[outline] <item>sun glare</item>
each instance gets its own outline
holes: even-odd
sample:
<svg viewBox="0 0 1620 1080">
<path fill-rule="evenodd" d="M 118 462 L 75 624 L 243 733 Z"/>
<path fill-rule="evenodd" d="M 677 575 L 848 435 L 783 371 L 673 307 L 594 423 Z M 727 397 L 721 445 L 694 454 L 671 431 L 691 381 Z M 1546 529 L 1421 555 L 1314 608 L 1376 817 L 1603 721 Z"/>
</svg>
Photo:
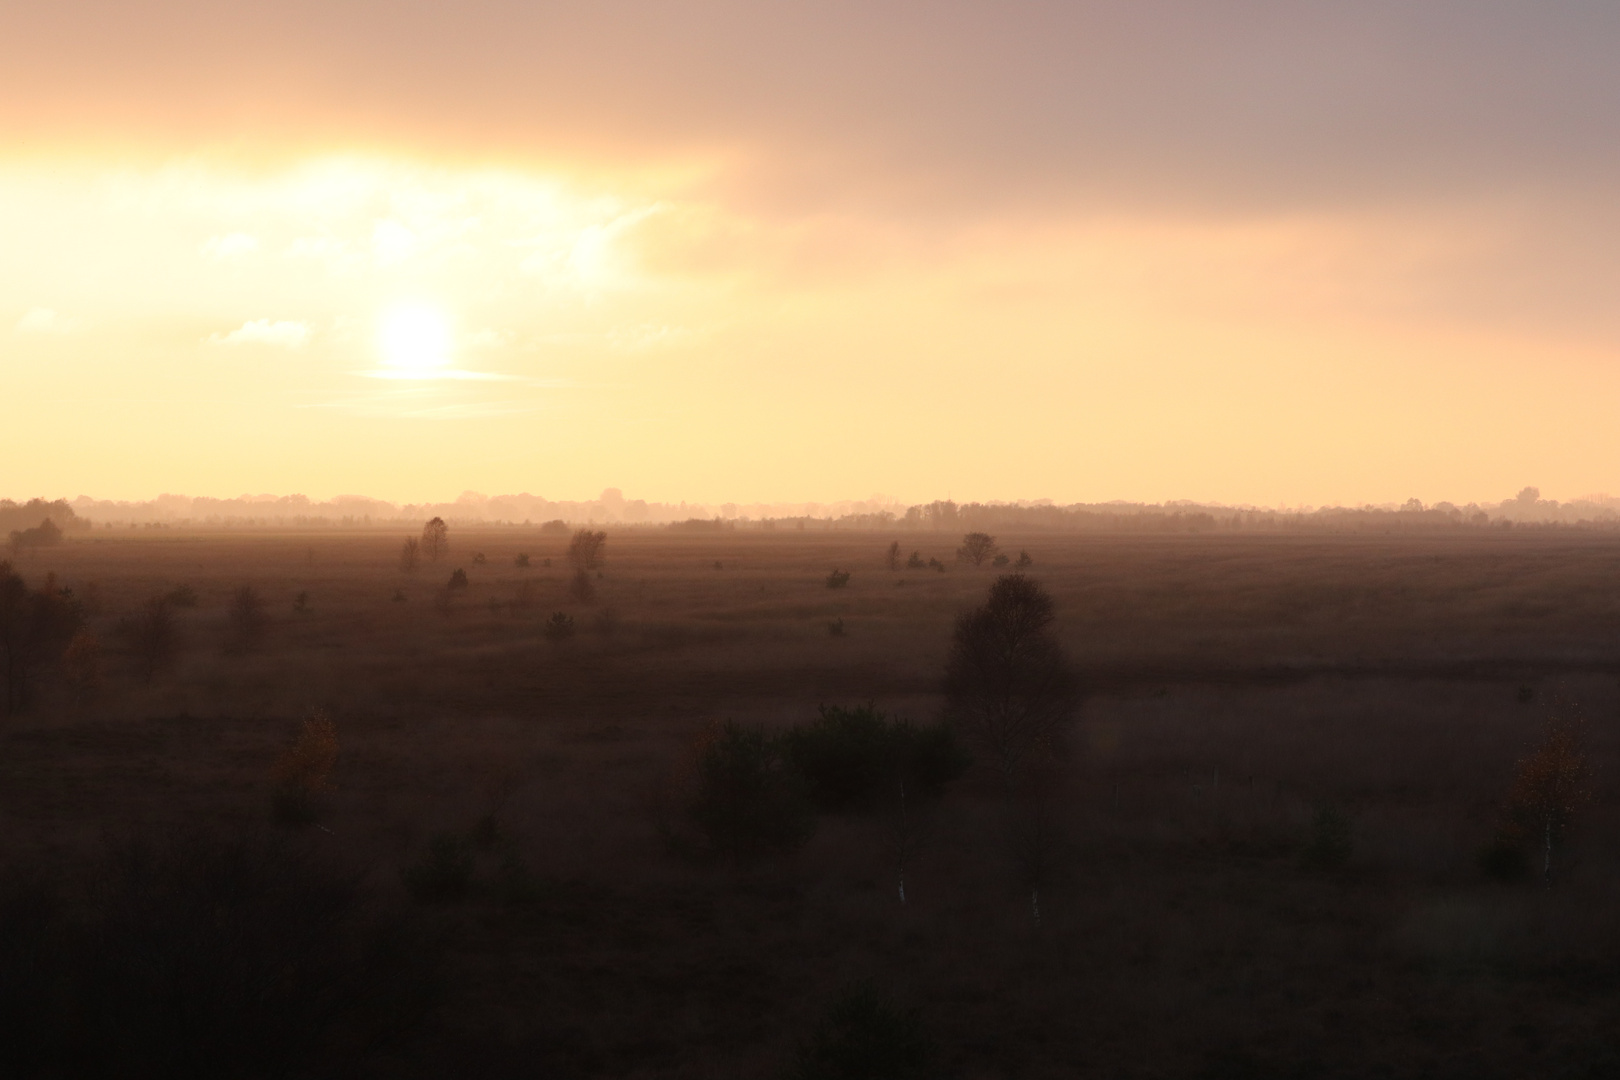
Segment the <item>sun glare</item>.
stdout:
<svg viewBox="0 0 1620 1080">
<path fill-rule="evenodd" d="M 451 337 L 449 321 L 442 312 L 430 306 L 415 304 L 407 304 L 392 308 L 381 317 L 379 328 L 379 346 L 384 367 L 398 377 L 429 377 L 444 371 L 450 364 Z"/>
</svg>

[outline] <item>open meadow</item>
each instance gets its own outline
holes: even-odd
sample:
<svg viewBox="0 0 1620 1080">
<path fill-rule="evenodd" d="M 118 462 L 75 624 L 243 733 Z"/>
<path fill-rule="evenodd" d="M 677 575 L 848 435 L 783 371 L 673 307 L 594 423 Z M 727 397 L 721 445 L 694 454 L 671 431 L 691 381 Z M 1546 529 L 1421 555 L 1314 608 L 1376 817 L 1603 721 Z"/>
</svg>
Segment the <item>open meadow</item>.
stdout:
<svg viewBox="0 0 1620 1080">
<path fill-rule="evenodd" d="M 57 963 L 90 988 L 182 953 L 242 955 L 196 928 L 233 903 L 282 913 L 252 922 L 264 952 L 301 959 L 310 982 L 244 989 L 205 966 L 173 976 L 218 1009 L 210 1039 L 151 1075 L 734 1077 L 812 1076 L 810 1047 L 868 982 L 890 1026 L 925 1049 L 929 1077 L 1609 1077 L 1620 1068 L 1620 536 L 1569 529 L 1479 529 L 1400 535 L 1002 535 L 998 542 L 1055 601 L 1055 631 L 1079 681 L 1078 705 L 1043 758 L 1036 801 L 1013 796 L 971 731 L 954 732 L 973 763 L 899 817 L 890 805 L 813 813 L 796 842 L 738 857 L 707 842 L 691 811 L 704 760 L 726 722 L 773 737 L 816 720 L 819 706 L 862 706 L 927 727 L 941 719 L 954 622 L 1011 569 L 956 561 L 957 534 L 613 529 L 583 599 L 565 557 L 569 535 L 516 528 L 451 530 L 445 555 L 401 569 L 402 532 L 107 530 L 17 554 L 12 567 L 35 590 L 53 573 L 95 640 L 41 673 L 30 702 L 0 727 L 0 846 L 9 873 L 0 953 L 0 1004 L 32 1019 L 5 1050 L 22 1075 L 68 1075 L 56 1039 L 121 1049 L 192 1022 L 150 1001 L 109 1005 L 106 1027 L 87 1037 L 52 996 Z M 1555 848 L 1549 885 L 1534 837 L 1501 836 L 1517 763 L 1535 750 L 1549 717 L 1581 720 L 1587 790 Z M 283 797 L 317 715 L 337 756 L 290 807 Z M 152 596 L 168 596 L 169 645 L 145 654 L 131 625 Z M 283 1065 L 249 1063 L 296 1028 L 308 1043 Z M 316 893 L 331 900 L 331 919 L 312 929 L 293 915 Z M 889 569 L 893 539 L 944 569 Z M 118 934 L 147 934 L 156 960 L 130 960 Z M 231 903 L 184 899 L 224 874 Z M 235 608 L 243 585 L 263 602 L 250 619 Z"/>
</svg>

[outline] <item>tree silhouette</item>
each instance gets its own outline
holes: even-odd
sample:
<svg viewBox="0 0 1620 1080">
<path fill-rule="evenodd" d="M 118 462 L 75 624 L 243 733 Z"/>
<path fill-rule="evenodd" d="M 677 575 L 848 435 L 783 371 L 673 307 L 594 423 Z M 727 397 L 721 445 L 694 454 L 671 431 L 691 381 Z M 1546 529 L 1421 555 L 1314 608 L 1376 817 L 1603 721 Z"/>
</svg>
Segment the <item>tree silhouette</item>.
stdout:
<svg viewBox="0 0 1620 1080">
<path fill-rule="evenodd" d="M 421 540 L 421 552 L 431 561 L 437 561 L 448 552 L 448 527 L 441 517 L 436 516 L 424 525 Z"/>
<path fill-rule="evenodd" d="M 568 562 L 581 571 L 596 570 L 605 560 L 605 546 L 607 535 L 604 531 L 593 531 L 589 529 L 580 529 L 574 533 L 567 551 Z"/>
<path fill-rule="evenodd" d="M 1508 812 L 1511 820 L 1543 849 L 1543 882 L 1550 886 L 1553 849 L 1567 834 L 1579 810 L 1592 797 L 1588 785 L 1590 773 L 1586 760 L 1579 721 L 1553 716 L 1546 721 L 1541 742 L 1533 753 L 1519 762 L 1516 777 L 1508 798 Z"/>
<path fill-rule="evenodd" d="M 1019 768 L 1033 756 L 1048 753 L 1062 724 L 1069 718 L 1078 700 L 1078 683 L 1052 630 L 1055 603 L 1039 583 L 1019 573 L 997 578 L 984 605 L 957 618 L 946 671 L 947 714 L 983 747 L 1000 771 L 1009 791 Z"/>
<path fill-rule="evenodd" d="M 119 632 L 126 642 L 143 681 L 149 683 L 159 674 L 173 665 L 179 646 L 179 632 L 168 598 L 161 594 L 149 598 L 135 614 L 122 620 L 119 625 Z"/>
<path fill-rule="evenodd" d="M 0 561 L 0 676 L 3 680 L 0 696 L 0 719 L 23 709 L 31 702 L 33 686 L 44 670 L 58 661 L 83 621 L 78 606 L 67 593 L 57 587 L 54 575 L 48 575 L 39 590 L 28 590 L 22 577 L 14 572 L 9 562 Z"/>
<path fill-rule="evenodd" d="M 405 572 L 413 572 L 417 567 L 420 546 L 418 540 L 414 538 L 407 538 L 403 543 L 400 555 L 400 569 Z"/>
<path fill-rule="evenodd" d="M 897 540 L 892 542 L 887 551 L 886 560 L 887 568 L 891 571 L 897 571 L 901 569 L 902 563 L 901 547 L 899 541 Z"/>
<path fill-rule="evenodd" d="M 982 565 L 985 560 L 996 554 L 997 548 L 995 538 L 983 532 L 970 532 L 964 536 L 962 545 L 957 551 L 957 558 L 974 563 L 975 567 Z"/>
</svg>

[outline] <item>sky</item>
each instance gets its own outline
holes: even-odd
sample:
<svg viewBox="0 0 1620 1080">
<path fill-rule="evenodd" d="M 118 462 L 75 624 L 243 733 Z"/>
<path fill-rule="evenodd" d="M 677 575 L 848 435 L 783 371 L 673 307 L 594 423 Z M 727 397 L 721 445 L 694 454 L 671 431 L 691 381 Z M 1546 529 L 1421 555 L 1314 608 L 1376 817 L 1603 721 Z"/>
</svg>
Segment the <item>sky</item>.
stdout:
<svg viewBox="0 0 1620 1080">
<path fill-rule="evenodd" d="M 581 499 L 613 486 L 638 499 L 693 502 L 894 499 L 1194 500 L 1272 506 L 1499 500 L 1532 483 L 1553 499 L 1620 491 L 1620 205 L 1620 8 L 1601 3 L 1379 2 L 686 2 L 572 4 L 509 0 L 219 3 L 130 0 L 0 3 L 0 497 L 292 494 L 443 500 L 467 489 Z"/>
</svg>

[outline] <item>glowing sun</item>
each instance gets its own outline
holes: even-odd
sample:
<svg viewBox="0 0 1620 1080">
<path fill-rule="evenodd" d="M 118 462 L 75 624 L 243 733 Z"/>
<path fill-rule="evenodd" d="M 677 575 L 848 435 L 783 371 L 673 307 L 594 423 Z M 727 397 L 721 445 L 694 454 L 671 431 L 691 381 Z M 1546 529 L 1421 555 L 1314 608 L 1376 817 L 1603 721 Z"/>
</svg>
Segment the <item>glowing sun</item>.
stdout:
<svg viewBox="0 0 1620 1080">
<path fill-rule="evenodd" d="M 403 304 L 390 309 L 382 317 L 379 324 L 378 342 L 384 366 L 397 378 L 431 377 L 442 372 L 450 365 L 451 335 L 449 321 L 442 312 L 430 306 L 415 304 Z"/>
</svg>

